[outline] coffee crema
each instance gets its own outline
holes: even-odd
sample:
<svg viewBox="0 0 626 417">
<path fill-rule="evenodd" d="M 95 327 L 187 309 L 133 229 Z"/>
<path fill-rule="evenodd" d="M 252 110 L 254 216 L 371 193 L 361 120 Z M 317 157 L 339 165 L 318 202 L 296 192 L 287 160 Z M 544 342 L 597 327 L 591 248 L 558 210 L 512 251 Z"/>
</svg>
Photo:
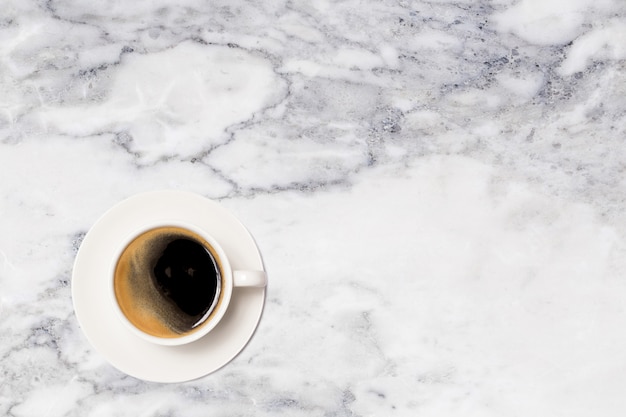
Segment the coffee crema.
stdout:
<svg viewBox="0 0 626 417">
<path fill-rule="evenodd" d="M 154 336 L 166 338 L 178 337 L 193 332 L 209 319 L 221 299 L 222 278 L 219 259 L 211 245 L 199 235 L 184 228 L 173 226 L 154 228 L 139 235 L 124 249 L 118 260 L 114 274 L 114 291 L 116 300 L 122 312 L 133 325 L 143 332 Z"/>
</svg>

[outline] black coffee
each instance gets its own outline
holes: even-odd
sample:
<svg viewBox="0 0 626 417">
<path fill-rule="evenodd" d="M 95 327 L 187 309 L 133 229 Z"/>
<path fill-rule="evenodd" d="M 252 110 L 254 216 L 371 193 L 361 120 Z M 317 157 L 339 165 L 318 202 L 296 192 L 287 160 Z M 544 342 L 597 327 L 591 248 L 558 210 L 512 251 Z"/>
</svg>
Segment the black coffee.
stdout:
<svg viewBox="0 0 626 417">
<path fill-rule="evenodd" d="M 200 318 L 208 312 L 216 295 L 219 272 L 211 254 L 202 244 L 187 238 L 176 238 L 167 245 L 157 260 L 153 270 L 153 274 L 157 288 L 164 298 L 176 305 L 181 312 L 191 317 L 196 317 Z"/>
<path fill-rule="evenodd" d="M 201 326 L 210 316 L 215 307 L 219 303 L 222 281 L 218 259 L 211 246 L 198 235 L 186 229 L 178 227 L 161 227 L 147 231 L 136 238 L 125 248 L 117 263 L 114 279 L 114 288 L 117 302 L 125 316 L 137 327 L 148 334 L 160 337 L 174 337 L 186 334 Z"/>
</svg>

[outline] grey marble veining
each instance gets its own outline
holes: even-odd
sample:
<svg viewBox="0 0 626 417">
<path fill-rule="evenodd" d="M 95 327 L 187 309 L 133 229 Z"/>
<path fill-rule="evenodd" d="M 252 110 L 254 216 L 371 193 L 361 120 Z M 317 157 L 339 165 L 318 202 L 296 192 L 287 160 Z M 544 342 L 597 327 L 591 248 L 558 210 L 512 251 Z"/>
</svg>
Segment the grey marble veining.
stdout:
<svg viewBox="0 0 626 417">
<path fill-rule="evenodd" d="M 0 412 L 9 416 L 113 416 L 274 415 L 313 416 L 452 415 L 621 416 L 626 408 L 624 312 L 626 231 L 624 170 L 626 126 L 626 7 L 622 1 L 418 1 L 210 2 L 197 0 L 120 2 L 28 1 L 7 0 L 0 11 Z M 270 277 L 264 316 L 252 341 L 234 361 L 212 375 L 184 384 L 150 384 L 119 373 L 88 344 L 75 319 L 70 294 L 72 264 L 83 236 L 99 216 L 115 203 L 138 192 L 164 188 L 185 189 L 219 201 L 245 222 L 260 246 Z"/>
</svg>

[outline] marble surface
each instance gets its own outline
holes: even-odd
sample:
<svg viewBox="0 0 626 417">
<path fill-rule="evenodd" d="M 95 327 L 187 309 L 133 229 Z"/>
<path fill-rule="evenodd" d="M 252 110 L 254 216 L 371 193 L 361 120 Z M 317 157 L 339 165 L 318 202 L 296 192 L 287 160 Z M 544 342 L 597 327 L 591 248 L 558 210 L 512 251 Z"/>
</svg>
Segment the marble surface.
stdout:
<svg viewBox="0 0 626 417">
<path fill-rule="evenodd" d="M 0 17 L 0 415 L 9 416 L 364 416 L 623 416 L 626 411 L 626 191 L 626 5 L 622 0 L 366 1 L 153 1 L 3 0 Z M 121 374 L 90 346 L 76 322 L 70 293 L 72 264 L 80 242 L 95 220 L 112 205 L 138 192 L 165 188 L 189 190 L 220 202 L 244 222 L 258 241 L 270 278 L 264 314 L 254 339 L 230 364 L 210 376 L 180 384 L 149 383 Z"/>
</svg>

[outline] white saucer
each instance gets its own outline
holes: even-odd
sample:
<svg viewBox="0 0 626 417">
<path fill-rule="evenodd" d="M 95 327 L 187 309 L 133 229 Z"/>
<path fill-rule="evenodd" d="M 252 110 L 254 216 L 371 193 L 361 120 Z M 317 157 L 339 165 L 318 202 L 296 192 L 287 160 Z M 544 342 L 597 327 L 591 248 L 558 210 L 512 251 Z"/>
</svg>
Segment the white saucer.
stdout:
<svg viewBox="0 0 626 417">
<path fill-rule="evenodd" d="M 227 313 L 216 327 L 204 337 L 192 343 L 180 346 L 162 346 L 149 343 L 131 333 L 115 315 L 108 294 L 107 271 L 116 248 L 129 231 L 135 229 L 144 222 L 167 219 L 193 222 L 208 231 L 219 241 L 227 255 L 233 269 L 264 270 L 262 259 L 254 239 L 242 224 L 229 212 L 215 203 L 196 194 L 178 191 L 156 191 L 137 195 L 121 202 L 108 211 L 97 221 L 84 238 L 75 261 L 72 279 L 72 295 L 76 317 L 89 342 L 117 369 L 136 378 L 156 382 L 182 382 L 202 377 L 220 368 L 232 360 L 245 346 L 253 335 L 261 316 L 265 299 L 265 288 L 235 288 Z"/>
</svg>

